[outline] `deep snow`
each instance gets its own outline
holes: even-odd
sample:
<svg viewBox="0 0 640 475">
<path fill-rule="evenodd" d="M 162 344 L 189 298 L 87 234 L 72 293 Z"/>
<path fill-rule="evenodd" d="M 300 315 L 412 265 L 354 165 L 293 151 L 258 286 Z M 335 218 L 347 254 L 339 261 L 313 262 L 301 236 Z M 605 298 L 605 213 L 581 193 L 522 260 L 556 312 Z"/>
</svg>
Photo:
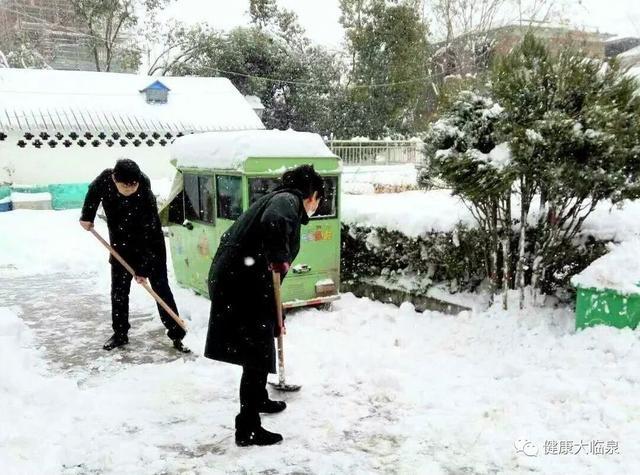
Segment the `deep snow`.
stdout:
<svg viewBox="0 0 640 475">
<path fill-rule="evenodd" d="M 443 189 L 435 189 L 427 191 L 409 191 L 392 194 L 374 194 L 370 192 L 343 195 L 342 218 L 344 222 L 384 228 L 390 231 L 398 231 L 409 237 L 416 237 L 432 232 L 451 232 L 459 224 L 469 227 L 478 226 L 468 206 L 458 197 L 452 194 L 451 190 Z M 590 235 L 599 240 L 626 241 L 640 235 L 640 200 L 626 200 L 615 205 L 603 199 L 585 221 L 582 227 L 581 235 Z M 536 223 L 539 210 L 539 203 L 536 197 L 531 206 L 528 222 L 532 225 Z M 512 214 L 514 220 L 518 220 L 520 212 L 519 205 L 514 199 Z"/>
<path fill-rule="evenodd" d="M 109 335 L 108 268 L 103 248 L 77 225 L 77 212 L 19 211 L 0 214 L 0 429 L 0 472 L 5 473 L 411 473 L 631 473 L 640 463 L 640 405 L 638 401 L 640 332 L 601 327 L 574 333 L 573 313 L 566 309 L 535 309 L 506 313 L 495 308 L 451 317 L 435 313 L 417 314 L 408 303 L 399 308 L 344 295 L 332 312 L 305 310 L 288 317 L 288 379 L 303 386 L 302 392 L 285 396 L 290 406 L 285 413 L 264 418 L 265 427 L 283 432 L 286 442 L 277 447 L 240 449 L 233 444 L 232 427 L 237 405 L 238 368 L 201 358 L 207 323 L 208 301 L 174 285 L 178 305 L 191 330 L 186 341 L 196 353 L 186 358 L 171 351 L 151 300 L 139 288 L 133 289 L 131 344 L 123 350 L 105 353 L 99 347 Z M 546 441 L 618 441 L 618 455 L 544 455 Z"/>
<path fill-rule="evenodd" d="M 640 240 L 636 238 L 617 245 L 611 245 L 608 253 L 595 261 L 585 270 L 572 278 L 572 285 L 602 290 L 608 289 L 627 294 L 640 292 L 640 262 L 638 258 L 640 254 Z"/>
</svg>

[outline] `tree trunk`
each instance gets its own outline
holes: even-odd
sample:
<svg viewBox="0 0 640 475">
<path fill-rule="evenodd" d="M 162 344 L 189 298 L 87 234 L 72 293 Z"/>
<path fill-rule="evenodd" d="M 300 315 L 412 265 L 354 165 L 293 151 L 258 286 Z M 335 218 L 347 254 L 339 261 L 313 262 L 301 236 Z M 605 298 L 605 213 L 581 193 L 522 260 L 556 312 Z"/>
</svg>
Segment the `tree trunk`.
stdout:
<svg viewBox="0 0 640 475">
<path fill-rule="evenodd" d="M 498 207 L 497 203 L 493 203 L 492 206 L 489 227 L 490 225 L 491 239 L 491 277 L 490 275 L 491 283 L 492 302 L 495 297 L 499 289 L 498 272 L 498 256 L 500 244 L 497 227 L 498 227 Z"/>
<path fill-rule="evenodd" d="M 521 223 L 519 241 L 518 260 L 518 264 L 516 280 L 516 284 L 519 290 L 519 308 L 523 310 L 525 301 L 525 273 L 526 257 L 525 253 L 526 247 L 526 237 L 527 229 L 526 214 L 524 219 Z"/>
<path fill-rule="evenodd" d="M 521 180 L 521 197 L 520 228 L 517 271 L 515 284 L 519 290 L 519 307 L 522 311 L 524 307 L 525 301 L 525 284 L 526 250 L 528 223 L 528 217 L 531 200 L 526 179 L 523 177 Z"/>
<path fill-rule="evenodd" d="M 510 284 L 510 267 L 511 241 L 510 237 L 511 233 L 511 200 L 510 191 L 508 191 L 505 200 L 504 206 L 502 210 L 503 212 L 501 227 L 502 227 L 502 242 L 503 264 L 503 309 L 508 310 L 508 299 Z"/>
<path fill-rule="evenodd" d="M 95 46 L 91 49 L 93 49 L 93 53 L 96 66 L 96 70 L 97 72 L 101 72 L 100 62 L 98 49 L 97 46 Z"/>
<path fill-rule="evenodd" d="M 535 241 L 533 254 L 532 265 L 531 297 L 535 306 L 536 296 L 536 290 L 539 280 L 539 268 L 541 264 L 542 256 L 542 244 L 545 239 L 546 227 L 546 220 L 545 210 L 547 202 L 547 194 L 544 185 L 540 191 L 540 200 L 537 221 L 537 229 L 538 237 Z"/>
</svg>

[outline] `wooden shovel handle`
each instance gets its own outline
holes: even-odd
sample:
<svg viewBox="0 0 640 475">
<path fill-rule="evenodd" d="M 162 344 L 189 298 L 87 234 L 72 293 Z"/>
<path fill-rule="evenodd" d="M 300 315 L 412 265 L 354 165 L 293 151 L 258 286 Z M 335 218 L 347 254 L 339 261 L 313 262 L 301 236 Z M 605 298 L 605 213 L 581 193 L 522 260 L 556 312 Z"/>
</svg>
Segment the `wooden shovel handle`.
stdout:
<svg viewBox="0 0 640 475">
<path fill-rule="evenodd" d="M 278 371 L 280 386 L 285 387 L 285 369 L 284 346 L 284 341 L 283 337 L 284 330 L 283 313 L 281 295 L 281 277 L 279 273 L 272 271 L 273 284 L 277 316 L 277 321 L 280 331 L 277 340 L 278 361 L 279 371 Z"/>
<path fill-rule="evenodd" d="M 274 293 L 276 302 L 277 318 L 277 323 L 280 328 L 284 327 L 283 326 L 283 316 L 281 296 L 281 278 L 279 273 L 272 271 L 273 282 L 274 288 Z"/>
<path fill-rule="evenodd" d="M 183 330 L 187 331 L 186 323 L 174 312 L 172 308 L 168 306 L 164 300 L 146 283 L 141 284 L 156 301 L 173 319 Z M 106 240 L 104 240 L 100 234 L 92 228 L 90 231 L 103 245 L 118 262 L 134 277 L 136 277 L 135 271 Z"/>
</svg>

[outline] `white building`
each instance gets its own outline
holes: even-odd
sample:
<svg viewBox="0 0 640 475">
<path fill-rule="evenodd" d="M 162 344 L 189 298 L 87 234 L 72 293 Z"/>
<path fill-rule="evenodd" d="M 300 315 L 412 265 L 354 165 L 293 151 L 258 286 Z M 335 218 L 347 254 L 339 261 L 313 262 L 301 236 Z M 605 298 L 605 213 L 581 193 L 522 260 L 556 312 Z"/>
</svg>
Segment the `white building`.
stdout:
<svg viewBox="0 0 640 475">
<path fill-rule="evenodd" d="M 102 169 L 113 166 L 117 159 L 125 157 L 135 160 L 151 179 L 173 177 L 167 145 L 176 137 L 196 132 L 264 129 L 257 113 L 227 78 L 171 77 L 158 78 L 127 74 L 46 70 L 0 69 L 0 184 L 55 186 L 57 190 L 84 188 Z"/>
</svg>

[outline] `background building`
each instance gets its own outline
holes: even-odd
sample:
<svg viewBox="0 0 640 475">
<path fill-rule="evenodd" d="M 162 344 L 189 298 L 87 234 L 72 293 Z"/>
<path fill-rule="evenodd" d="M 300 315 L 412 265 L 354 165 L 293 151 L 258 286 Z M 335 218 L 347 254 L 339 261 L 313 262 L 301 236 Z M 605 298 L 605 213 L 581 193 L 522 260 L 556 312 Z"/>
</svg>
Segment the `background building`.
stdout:
<svg viewBox="0 0 640 475">
<path fill-rule="evenodd" d="M 96 62 L 89 42 L 90 36 L 87 31 L 76 19 L 70 0 L 0 0 L 0 50 L 7 56 L 13 55 L 36 56 L 31 64 L 61 70 L 77 70 L 96 71 Z M 127 67 L 124 62 L 116 58 L 110 69 L 115 72 L 134 72 Z M 123 44 L 128 40 L 124 33 L 119 41 Z"/>
<path fill-rule="evenodd" d="M 640 44 L 640 38 L 620 38 L 594 31 L 578 30 L 563 26 L 541 23 L 530 25 L 509 25 L 493 28 L 487 31 L 460 36 L 447 43 L 441 43 L 435 53 L 436 61 L 442 75 L 449 75 L 472 74 L 486 70 L 490 65 L 493 58 L 509 53 L 512 49 L 522 41 L 527 33 L 533 33 L 535 37 L 544 42 L 551 52 L 557 53 L 570 48 L 580 51 L 588 56 L 599 59 L 617 57 L 632 49 Z"/>
<path fill-rule="evenodd" d="M 175 137 L 196 132 L 264 129 L 263 125 L 253 108 L 227 78 L 169 77 L 157 78 L 130 74 L 0 68 L 0 184 L 19 185 L 38 185 L 52 190 L 54 204 L 83 197 L 86 186 L 100 171 L 113 165 L 117 159 L 125 157 L 135 160 L 152 179 L 168 179 L 174 175 L 167 146 Z"/>
</svg>

